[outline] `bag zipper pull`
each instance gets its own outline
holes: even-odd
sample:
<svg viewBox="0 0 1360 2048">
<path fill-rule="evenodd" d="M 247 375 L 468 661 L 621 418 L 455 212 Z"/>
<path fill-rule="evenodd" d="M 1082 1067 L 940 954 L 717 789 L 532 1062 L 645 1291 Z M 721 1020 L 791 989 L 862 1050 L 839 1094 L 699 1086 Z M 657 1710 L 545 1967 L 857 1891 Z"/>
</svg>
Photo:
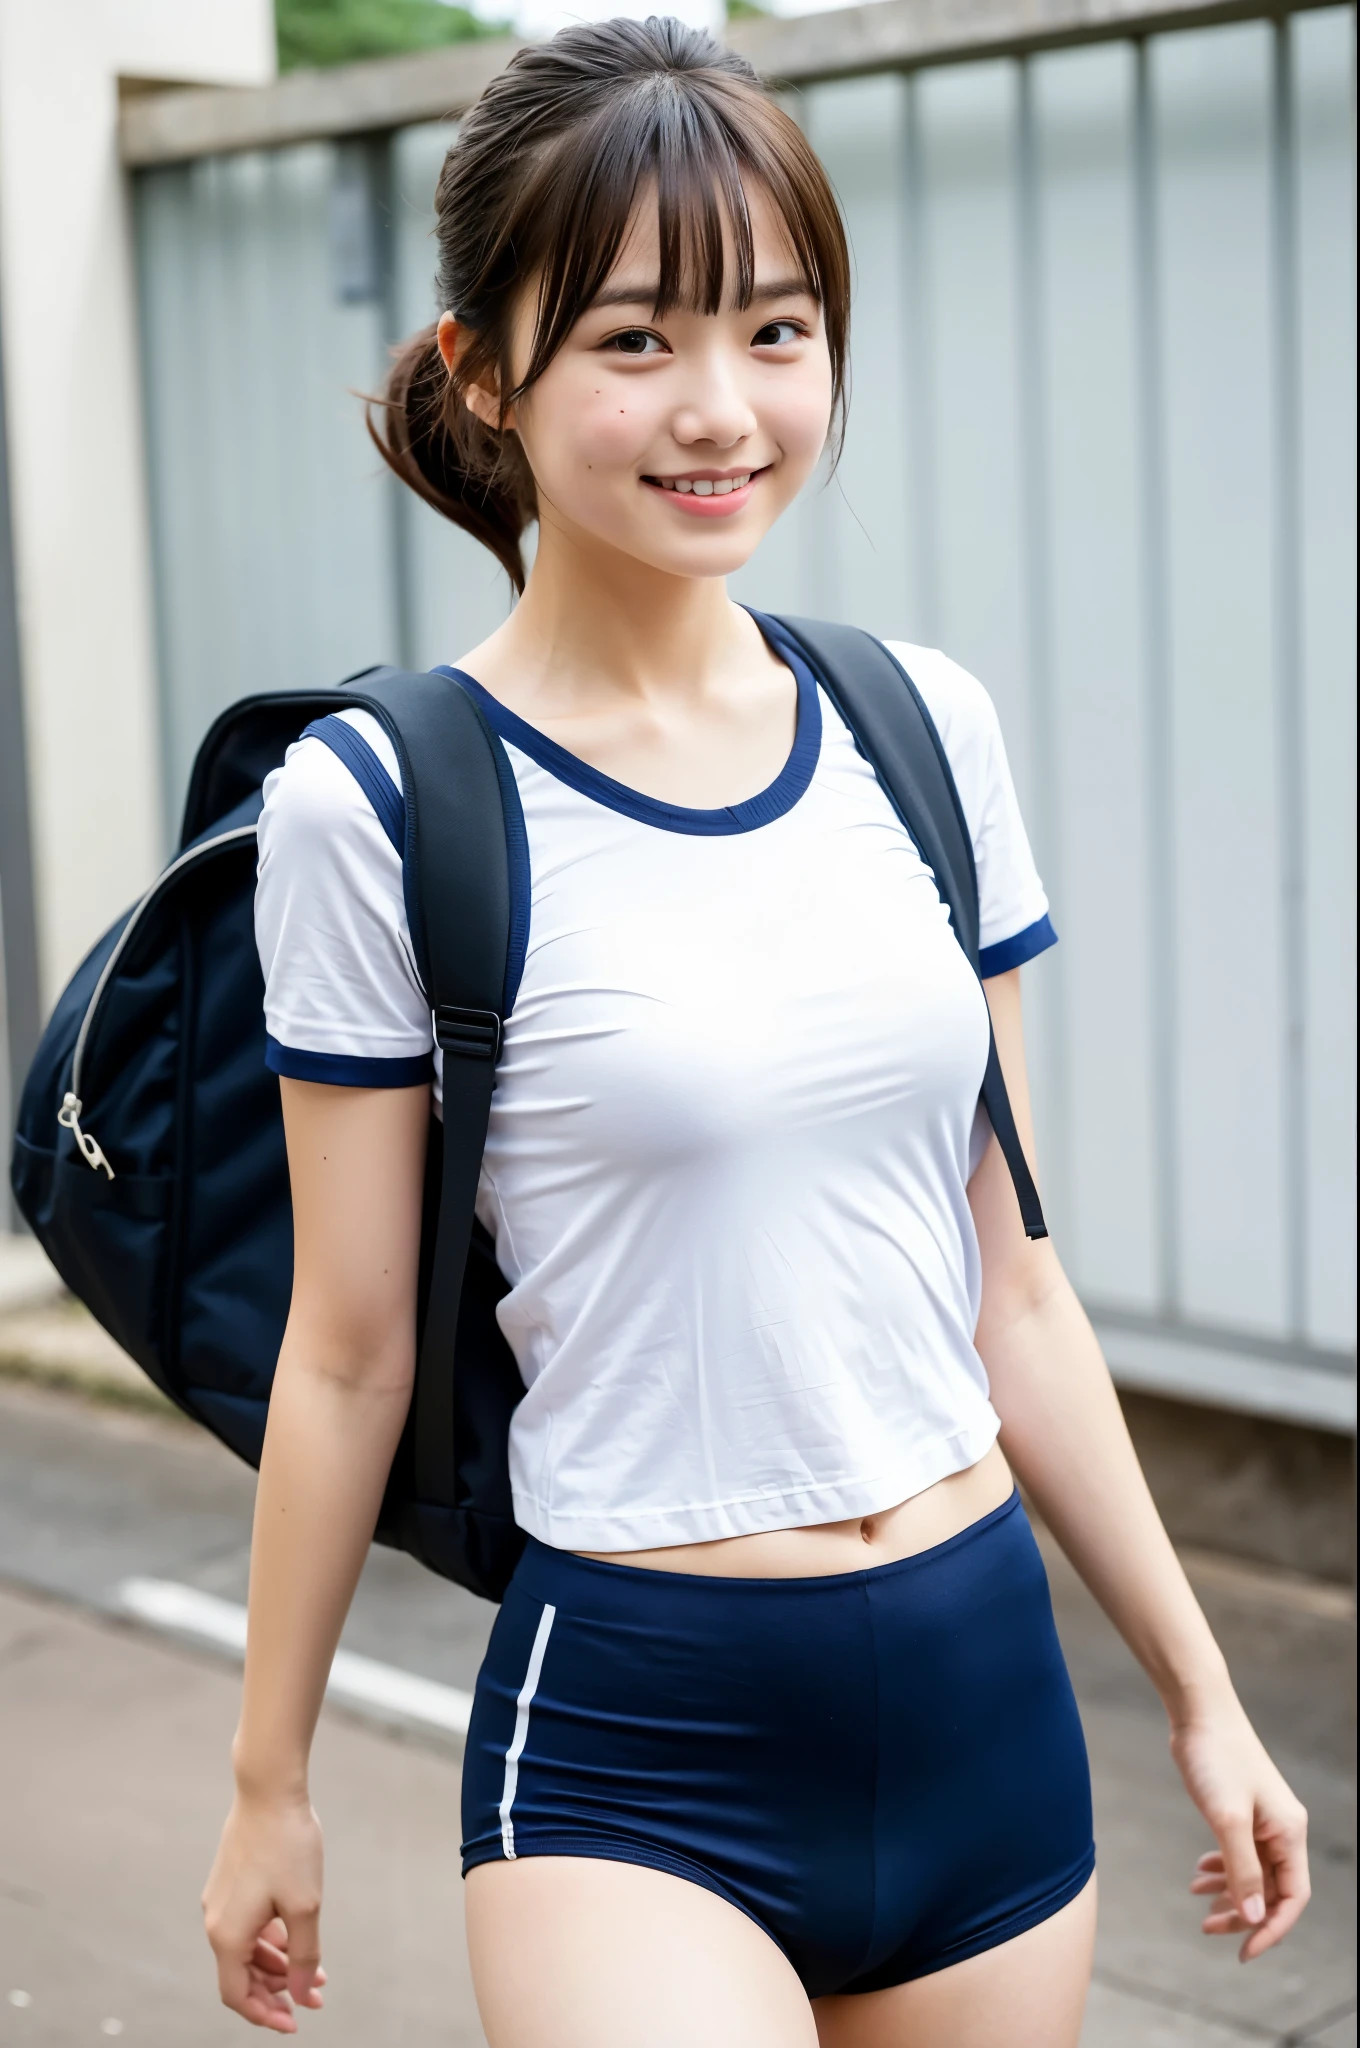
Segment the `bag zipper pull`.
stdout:
<svg viewBox="0 0 1360 2048">
<path fill-rule="evenodd" d="M 58 1124 L 72 1132 L 79 1151 L 93 1170 L 103 1169 L 111 1182 L 115 1177 L 114 1171 L 94 1136 L 82 1130 L 79 1119 L 84 1105 L 80 1098 L 68 1091 L 57 1114 Z"/>
</svg>

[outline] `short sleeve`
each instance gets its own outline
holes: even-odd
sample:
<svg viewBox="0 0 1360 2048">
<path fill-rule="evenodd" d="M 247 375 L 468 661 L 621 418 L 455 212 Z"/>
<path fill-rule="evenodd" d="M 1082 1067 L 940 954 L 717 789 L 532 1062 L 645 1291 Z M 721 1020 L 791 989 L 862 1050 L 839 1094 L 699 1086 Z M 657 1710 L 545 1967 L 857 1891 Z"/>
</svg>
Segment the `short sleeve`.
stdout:
<svg viewBox="0 0 1360 2048">
<path fill-rule="evenodd" d="M 978 880 L 980 920 L 980 970 L 983 978 L 1004 973 L 1027 962 L 1056 942 L 1047 896 L 1037 870 L 1019 808 L 995 706 L 981 683 L 939 651 L 893 641 L 885 644 L 911 677 L 931 713 L 947 755 L 971 833 Z"/>
<path fill-rule="evenodd" d="M 400 782 L 391 743 L 371 714 L 349 709 L 338 715 L 355 739 L 340 735 L 373 791 L 367 794 L 353 768 L 322 737 L 306 736 L 289 748 L 283 766 L 266 777 L 260 821 L 254 931 L 264 976 L 268 1065 L 285 1077 L 363 1087 L 412 1085 L 432 1078 L 432 1017 L 416 968 L 405 906 L 401 855 L 379 814 L 393 786 L 400 804 Z"/>
</svg>

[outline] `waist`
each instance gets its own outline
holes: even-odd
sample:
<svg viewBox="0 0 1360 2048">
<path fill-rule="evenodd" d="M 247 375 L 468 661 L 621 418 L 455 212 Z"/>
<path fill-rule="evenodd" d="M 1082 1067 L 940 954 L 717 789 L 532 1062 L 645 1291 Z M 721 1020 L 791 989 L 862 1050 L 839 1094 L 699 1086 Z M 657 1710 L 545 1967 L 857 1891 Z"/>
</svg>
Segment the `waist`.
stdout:
<svg viewBox="0 0 1360 2048">
<path fill-rule="evenodd" d="M 939 1480 L 911 1498 L 875 1513 L 848 1520 L 640 1550 L 611 1552 L 579 1550 L 574 1553 L 591 1561 L 690 1575 L 738 1578 L 803 1578 L 840 1575 L 892 1563 L 923 1552 L 951 1539 L 1009 1500 L 1015 1484 L 1001 1449 L 995 1442 L 976 1464 Z"/>
</svg>

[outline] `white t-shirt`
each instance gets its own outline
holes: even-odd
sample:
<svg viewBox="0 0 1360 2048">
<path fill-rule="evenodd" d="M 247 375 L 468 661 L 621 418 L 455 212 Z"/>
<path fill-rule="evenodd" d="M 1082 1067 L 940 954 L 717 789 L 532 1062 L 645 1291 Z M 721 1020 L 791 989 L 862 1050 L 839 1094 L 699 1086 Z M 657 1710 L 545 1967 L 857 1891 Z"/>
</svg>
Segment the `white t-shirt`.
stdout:
<svg viewBox="0 0 1360 2048">
<path fill-rule="evenodd" d="M 779 778 L 751 801 L 714 812 L 666 805 L 626 789 L 557 747 L 472 684 L 512 763 L 528 842 L 527 936 L 497 1074 L 477 1208 L 510 1286 L 498 1315 L 527 1387 L 511 1424 L 510 1465 L 517 1522 L 556 1548 L 618 1552 L 833 1521 L 884 1510 L 982 1457 L 999 1427 L 975 1344 L 980 1258 L 965 1189 L 988 1135 L 977 1101 L 989 1043 L 985 1000 L 927 870 L 831 702 L 804 665 L 784 651 L 800 685 L 795 745 Z M 370 713 L 340 711 L 346 735 L 301 739 L 265 783 L 256 912 L 271 1066 L 282 1075 L 357 1085 L 407 1085 L 441 1073 L 403 897 L 400 773 L 390 741 Z M 974 840 L 985 975 L 1020 965 L 1055 938 L 1016 802 L 994 708 L 981 685 L 937 651 L 889 643 L 927 702 L 946 749 Z"/>
</svg>

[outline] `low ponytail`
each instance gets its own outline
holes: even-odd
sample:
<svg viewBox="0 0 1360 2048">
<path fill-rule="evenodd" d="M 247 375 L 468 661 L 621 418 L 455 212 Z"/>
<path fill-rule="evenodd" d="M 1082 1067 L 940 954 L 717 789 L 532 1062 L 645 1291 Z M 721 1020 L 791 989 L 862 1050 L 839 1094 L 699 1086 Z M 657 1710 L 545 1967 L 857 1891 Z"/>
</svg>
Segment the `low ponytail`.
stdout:
<svg viewBox="0 0 1360 2048">
<path fill-rule="evenodd" d="M 851 269 L 843 224 L 826 174 L 797 124 L 764 89 L 751 65 L 711 37 L 668 16 L 580 24 L 518 51 L 470 110 L 444 160 L 436 192 L 437 305 L 454 313 L 462 331 L 456 370 L 447 372 L 432 325 L 396 349 L 385 392 L 369 404 L 368 428 L 384 460 L 423 500 L 490 548 L 519 592 L 525 587 L 522 535 L 539 514 L 534 480 L 517 433 L 485 425 L 466 405 L 470 385 L 498 392 L 505 417 L 537 381 L 603 287 L 623 249 L 641 190 L 654 190 L 659 234 L 658 316 L 676 304 L 715 314 L 734 291 L 737 306 L 750 306 L 755 283 L 746 184 L 760 187 L 782 220 L 791 255 L 823 313 L 838 420 L 843 427 Z M 516 382 L 509 344 L 525 287 L 537 301 L 527 360 Z"/>
<path fill-rule="evenodd" d="M 440 352 L 434 323 L 396 347 L 383 394 L 367 403 L 367 428 L 376 446 L 392 470 L 431 507 L 476 538 L 494 554 L 519 593 L 526 583 L 521 538 L 537 511 L 532 477 L 514 434 L 493 432 L 467 408 L 462 393 L 465 377 L 451 379 Z"/>
</svg>

